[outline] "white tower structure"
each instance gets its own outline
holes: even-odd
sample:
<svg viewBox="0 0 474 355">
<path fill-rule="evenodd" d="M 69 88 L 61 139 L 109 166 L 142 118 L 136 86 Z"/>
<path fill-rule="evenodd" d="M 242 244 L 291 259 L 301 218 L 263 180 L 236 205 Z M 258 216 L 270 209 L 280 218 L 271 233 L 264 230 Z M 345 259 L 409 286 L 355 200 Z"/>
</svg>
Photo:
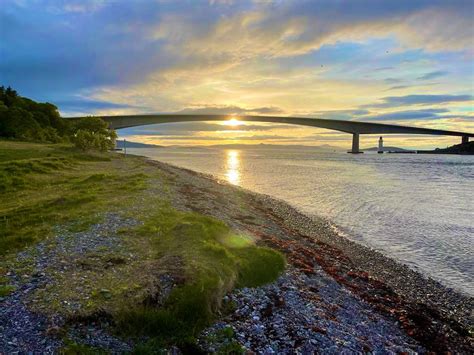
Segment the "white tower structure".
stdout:
<svg viewBox="0 0 474 355">
<path fill-rule="evenodd" d="M 383 153 L 383 140 L 382 135 L 379 139 L 378 144 L 378 152 L 379 154 Z"/>
</svg>

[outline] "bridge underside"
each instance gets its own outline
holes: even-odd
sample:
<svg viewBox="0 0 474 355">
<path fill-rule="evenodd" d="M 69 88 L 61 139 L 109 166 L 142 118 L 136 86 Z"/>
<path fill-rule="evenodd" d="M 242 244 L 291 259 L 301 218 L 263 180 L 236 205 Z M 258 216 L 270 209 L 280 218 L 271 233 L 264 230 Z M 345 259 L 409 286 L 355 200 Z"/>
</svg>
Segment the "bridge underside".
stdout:
<svg viewBox="0 0 474 355">
<path fill-rule="evenodd" d="M 335 120 L 331 120 L 315 118 L 297 117 L 261 116 L 241 115 L 243 116 L 219 115 L 191 114 L 147 114 L 143 115 L 100 116 L 109 123 L 109 127 L 113 129 L 119 129 L 153 124 L 186 122 L 205 121 L 226 121 L 232 118 L 236 118 L 240 121 L 264 122 L 286 124 L 293 124 L 313 127 L 330 129 L 352 134 L 353 136 L 351 153 L 360 153 L 359 140 L 360 134 L 413 134 L 436 135 L 457 136 L 462 137 L 462 143 L 468 142 L 470 137 L 474 137 L 474 133 L 461 132 L 394 125 L 366 122 Z"/>
</svg>

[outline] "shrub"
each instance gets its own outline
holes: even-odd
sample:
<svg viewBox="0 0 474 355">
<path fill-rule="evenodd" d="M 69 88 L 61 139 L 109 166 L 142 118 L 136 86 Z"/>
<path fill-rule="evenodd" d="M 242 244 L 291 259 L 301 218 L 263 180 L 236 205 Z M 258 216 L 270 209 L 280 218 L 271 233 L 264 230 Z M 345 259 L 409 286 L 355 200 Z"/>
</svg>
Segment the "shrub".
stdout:
<svg viewBox="0 0 474 355">
<path fill-rule="evenodd" d="M 89 131 L 84 130 L 80 129 L 82 130 L 78 130 L 74 136 L 73 141 L 76 147 L 84 151 L 95 150 L 102 151 L 106 151 L 114 148 L 115 144 L 114 139 L 110 135 L 106 135 L 101 133 L 96 133 Z"/>
<path fill-rule="evenodd" d="M 91 150 L 106 151 L 114 148 L 115 144 L 116 134 L 114 130 L 109 130 L 106 122 L 97 117 L 86 117 L 79 120 L 74 123 L 75 128 L 75 132 L 73 136 L 73 140 L 76 147 L 84 151 Z"/>
</svg>

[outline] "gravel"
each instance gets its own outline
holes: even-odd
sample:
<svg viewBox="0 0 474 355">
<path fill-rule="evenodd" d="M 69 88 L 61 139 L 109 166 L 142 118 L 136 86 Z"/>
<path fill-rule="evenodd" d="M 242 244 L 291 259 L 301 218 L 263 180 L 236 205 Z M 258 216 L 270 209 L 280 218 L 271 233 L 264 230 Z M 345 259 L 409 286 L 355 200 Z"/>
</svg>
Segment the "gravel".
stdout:
<svg viewBox="0 0 474 355">
<path fill-rule="evenodd" d="M 87 232 L 69 233 L 63 230 L 56 230 L 56 236 L 27 249 L 17 255 L 16 262 L 23 264 L 27 263 L 32 266 L 32 272 L 25 274 L 9 273 L 10 283 L 16 287 L 15 291 L 0 301 L 0 354 L 31 353 L 45 354 L 56 353 L 63 344 L 59 336 L 60 329 L 65 323 L 65 319 L 60 316 L 47 317 L 32 311 L 28 306 L 34 291 L 45 286 L 52 281 L 51 272 L 59 272 L 70 266 L 64 263 L 64 256 L 83 255 L 88 252 L 105 248 L 109 250 L 119 250 L 121 246 L 120 236 L 115 233 L 121 228 L 134 226 L 138 223 L 131 219 L 125 219 L 115 214 L 109 213 L 104 216 L 102 223 L 95 224 Z M 82 333 L 86 334 L 81 342 L 93 346 L 97 346 L 116 351 L 125 351 L 131 349 L 129 345 L 90 325 L 84 325 L 78 324 L 71 334 L 71 338 L 78 339 L 77 334 Z M 75 305 L 69 305 L 72 309 Z"/>
<path fill-rule="evenodd" d="M 287 354 L 292 353 L 311 354 L 315 352 L 334 353 L 388 352 L 393 353 L 406 352 L 411 353 L 424 351 L 423 347 L 405 335 L 393 321 L 375 314 L 372 308 L 342 287 L 320 269 L 315 275 L 307 276 L 290 268 L 276 283 L 259 288 L 238 290 L 227 297 L 227 301 L 237 304 L 235 312 L 205 331 L 201 337 L 202 346 L 209 351 L 217 346 L 209 343 L 205 340 L 211 338 L 223 328 L 229 327 L 234 330 L 235 338 L 246 350 L 269 354 Z"/>
<path fill-rule="evenodd" d="M 474 353 L 472 333 L 474 300 L 442 285 L 376 251 L 351 241 L 338 234 L 331 223 L 315 216 L 306 216 L 283 201 L 235 187 L 206 175 L 158 162 L 149 162 L 161 170 L 168 185 L 172 205 L 179 210 L 196 211 L 222 220 L 237 232 L 253 236 L 257 243 L 278 249 L 287 256 L 288 268 L 276 282 L 259 288 L 237 290 L 226 296 L 225 303 L 233 306 L 233 311 L 222 315 L 218 321 L 203 332 L 198 341 L 205 351 L 213 352 L 232 342 L 239 344 L 250 353 L 307 354 L 316 352 L 333 353 L 410 353 L 430 351 L 461 353 Z M 56 236 L 17 254 L 15 263 L 32 266 L 26 271 L 9 273 L 10 283 L 16 287 L 15 291 L 0 301 L 0 354 L 29 353 L 57 353 L 62 345 L 59 334 L 66 320 L 58 315 L 48 317 L 32 311 L 29 303 L 34 292 L 53 281 L 51 271 L 60 272 L 68 268 L 63 259 L 64 255 L 82 255 L 100 249 L 115 251 L 120 249 L 123 236 L 117 234 L 118 229 L 135 226 L 137 221 L 109 213 L 104 216 L 103 222 L 93 225 L 87 232 L 71 233 L 57 229 Z M 109 334 L 107 319 L 95 322 L 78 322 L 68 325 L 68 337 L 75 341 L 117 353 L 129 352 L 133 345 Z M 232 328 L 232 336 L 223 337 L 218 334 L 225 328 Z M 162 189 L 152 187 L 147 193 L 154 194 L 162 193 Z M 73 310 L 75 304 L 67 304 Z"/>
</svg>

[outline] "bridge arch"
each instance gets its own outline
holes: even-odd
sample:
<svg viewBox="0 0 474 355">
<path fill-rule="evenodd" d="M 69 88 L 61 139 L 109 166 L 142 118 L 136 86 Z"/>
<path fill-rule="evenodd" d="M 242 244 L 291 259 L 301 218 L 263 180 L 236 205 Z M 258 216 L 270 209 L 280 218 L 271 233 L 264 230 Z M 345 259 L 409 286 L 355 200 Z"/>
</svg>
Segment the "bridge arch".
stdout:
<svg viewBox="0 0 474 355">
<path fill-rule="evenodd" d="M 469 137 L 474 137 L 474 133 L 462 132 L 396 125 L 366 122 L 322 119 L 320 118 L 296 117 L 272 116 L 239 115 L 237 116 L 228 115 L 202 114 L 143 114 L 141 115 L 133 115 L 99 116 L 109 123 L 109 127 L 113 129 L 120 129 L 153 124 L 204 121 L 227 121 L 231 118 L 235 118 L 240 121 L 251 122 L 282 123 L 330 129 L 352 134 L 352 148 L 350 153 L 360 153 L 359 142 L 359 136 L 362 134 L 414 134 L 435 135 L 458 136 L 462 137 L 462 143 L 469 142 Z"/>
</svg>

